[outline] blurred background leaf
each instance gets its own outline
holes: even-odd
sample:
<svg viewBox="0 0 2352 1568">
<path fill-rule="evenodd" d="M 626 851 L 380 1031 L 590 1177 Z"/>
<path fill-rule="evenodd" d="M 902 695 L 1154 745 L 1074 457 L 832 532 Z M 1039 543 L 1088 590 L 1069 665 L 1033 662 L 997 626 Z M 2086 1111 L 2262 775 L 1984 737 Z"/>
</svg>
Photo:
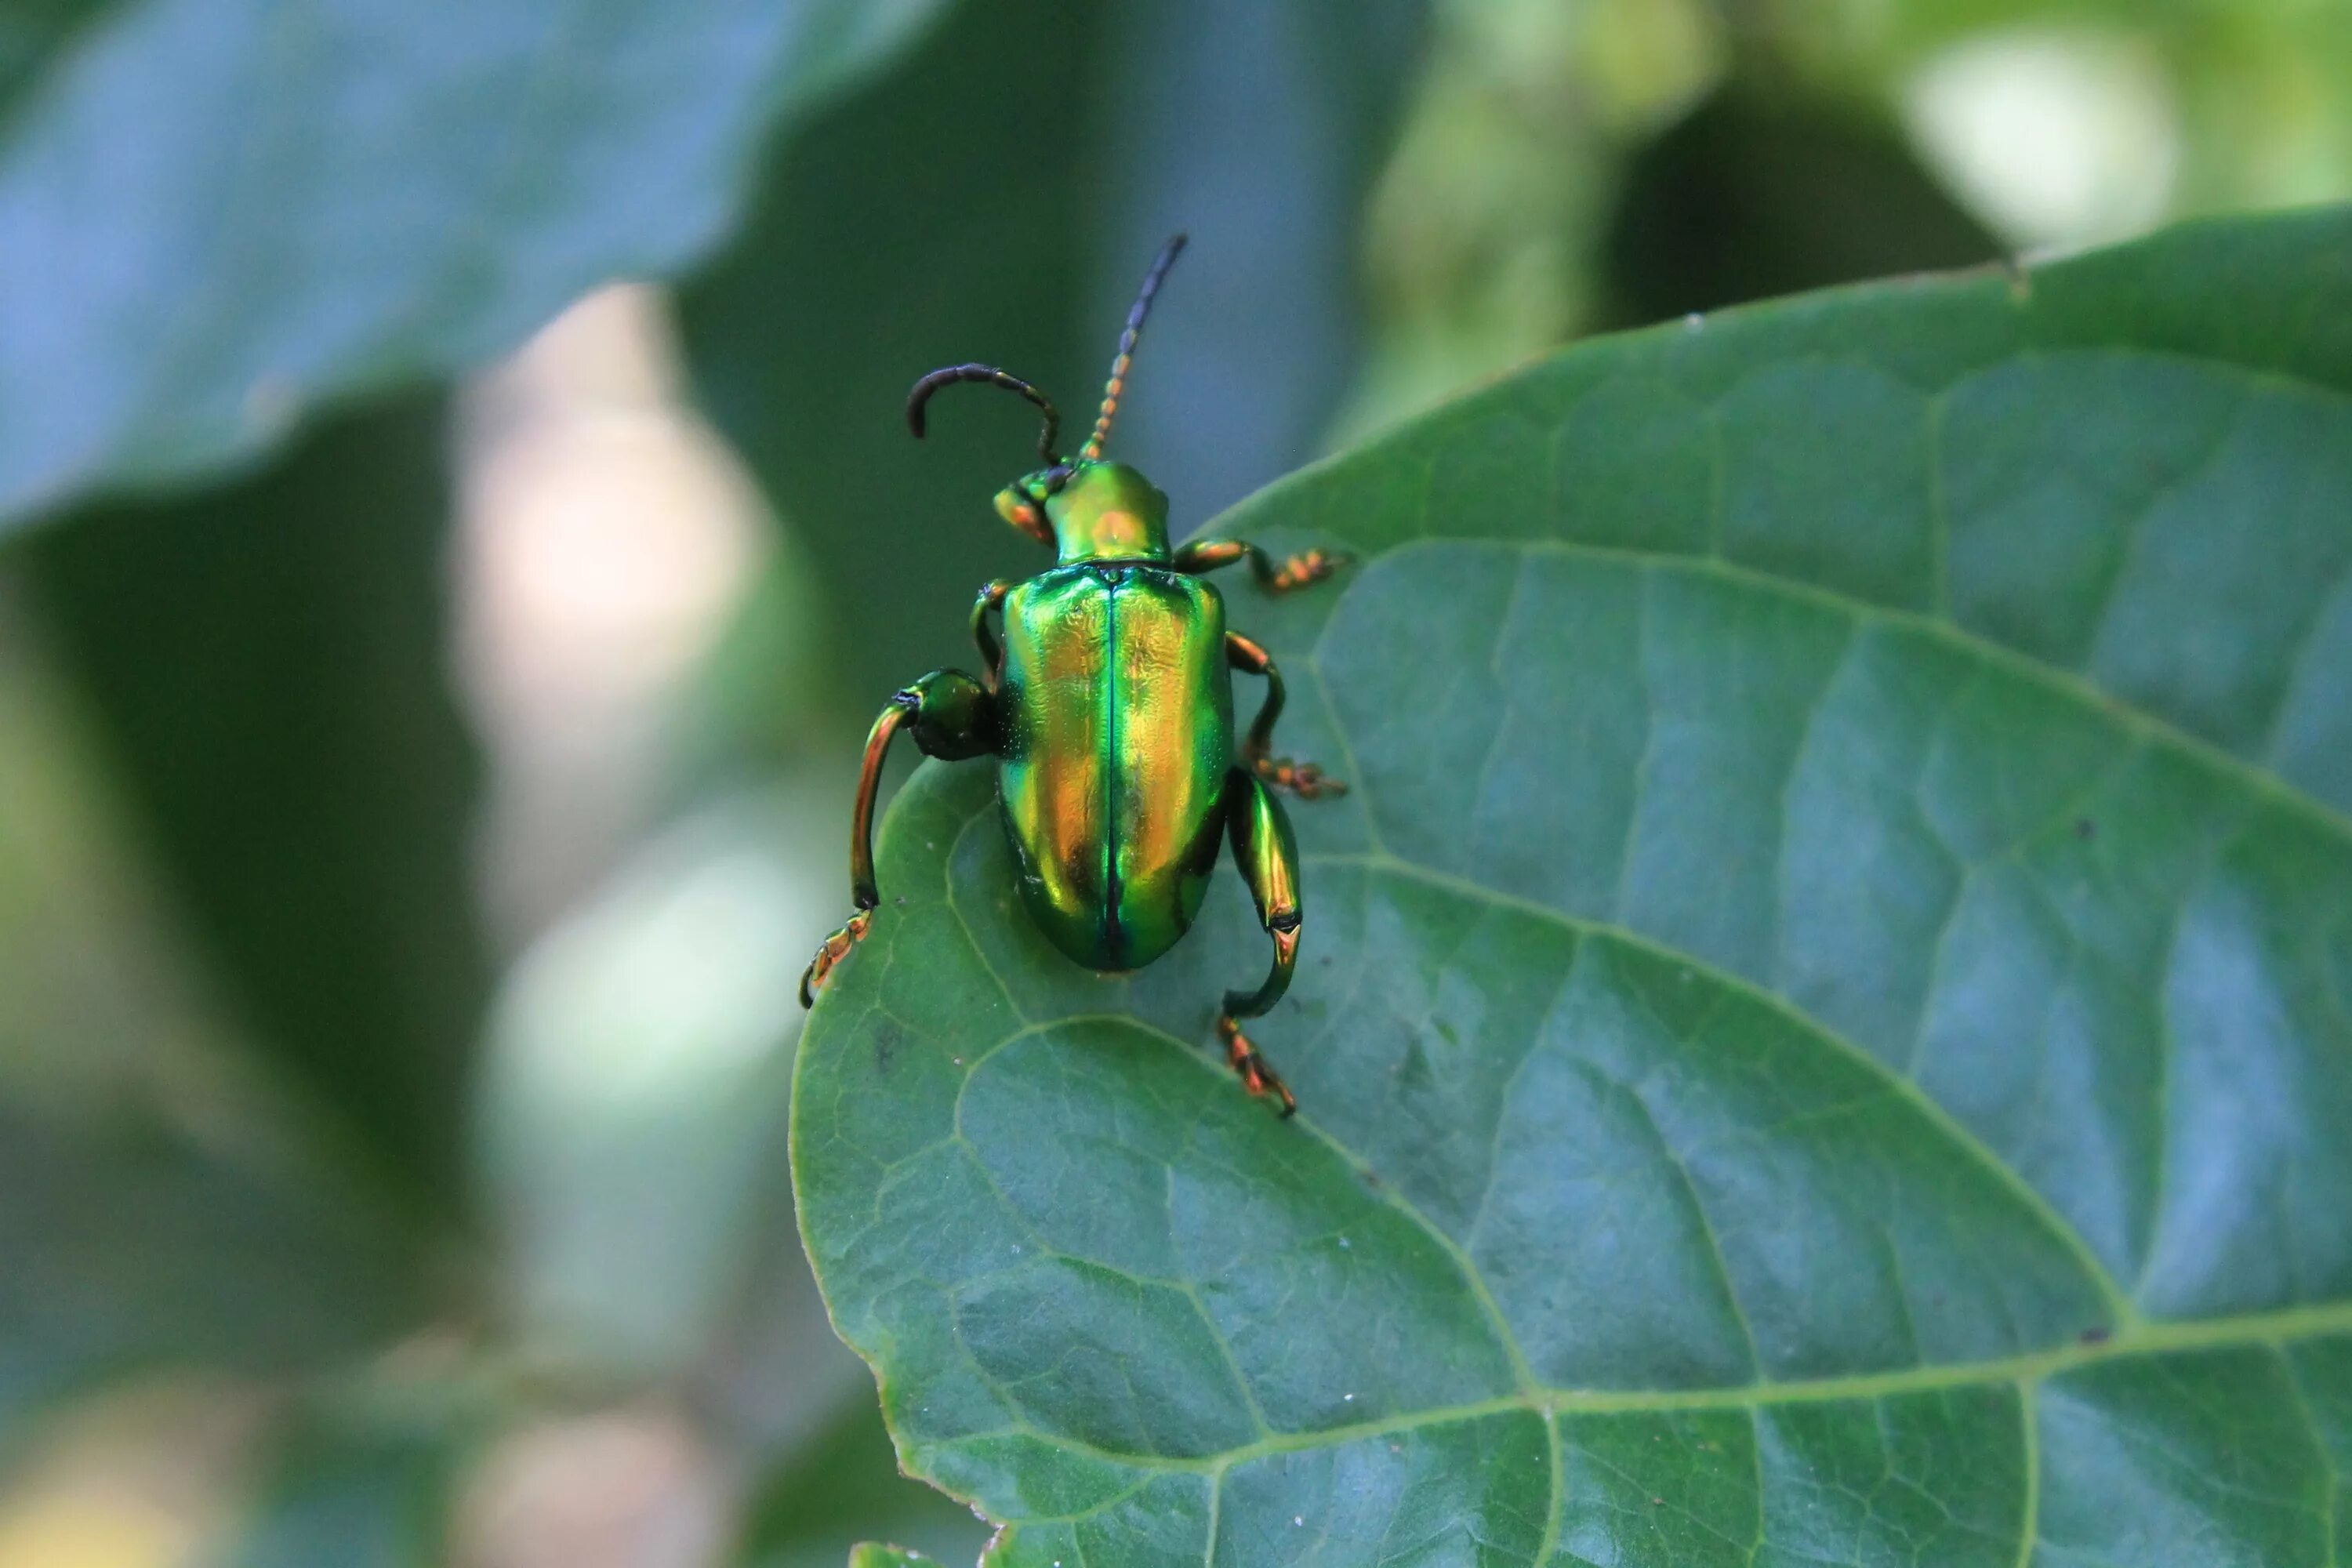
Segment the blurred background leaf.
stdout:
<svg viewBox="0 0 2352 1568">
<path fill-rule="evenodd" d="M 1779 97 L 1737 83 L 1713 94 L 1627 160 L 1598 261 L 1596 325 L 1622 327 L 1843 282 L 1989 262 L 2002 254 L 2000 241 L 1943 190 L 1909 148 L 1893 120 L 1861 105 Z"/>
<path fill-rule="evenodd" d="M 28 1419 L 64 1395 L 86 1391 L 131 1373 L 200 1363 L 271 1378 L 320 1370 L 362 1353 L 424 1320 L 432 1261 L 410 1227 L 360 1203 L 326 1173 L 295 1160 L 258 1158 L 252 1143 L 228 1155 L 155 1121 L 121 1117 L 74 1126 L 0 1111 L 0 1459 L 19 1458 Z"/>
<path fill-rule="evenodd" d="M 840 1407 L 835 1419 L 789 1466 L 778 1468 L 766 1488 L 752 1499 L 739 1561 L 743 1568 L 836 1568 L 860 1542 L 876 1535 L 942 1562 L 960 1564 L 976 1560 L 991 1533 L 990 1527 L 965 1506 L 902 1474 L 868 1385 Z"/>
<path fill-rule="evenodd" d="M 799 935 L 816 872 L 778 802 L 742 799 L 680 822 L 631 859 L 586 906 L 548 932 L 516 966 L 492 1025 L 478 1125 L 485 1190 L 502 1237 L 518 1312 L 540 1338 L 610 1369 L 684 1374 L 709 1351 L 730 1304 L 755 1274 L 761 1226 L 780 1181 L 789 1046 L 800 1025 L 796 970 L 772 959 Z"/>
<path fill-rule="evenodd" d="M 36 80 L 56 53 L 66 46 L 79 29 L 89 26 L 107 7 L 110 0 L 22 0 L 0 14 L 0 132 L 4 132 L 22 90 Z"/>
<path fill-rule="evenodd" d="M 856 1550 L 850 1558 L 850 1568 L 925 1568 L 940 1561 L 919 1551 L 880 1542 L 863 1542 Z"/>
<path fill-rule="evenodd" d="M 376 1411 L 307 1411 L 277 1438 L 260 1489 L 248 1504 L 246 1516 L 207 1559 L 204 1568 L 428 1568 L 446 1562 L 465 1455 L 465 1437 L 443 1412 L 427 1410 Z"/>
<path fill-rule="evenodd" d="M 449 694 L 443 574 L 450 506 L 440 399 L 426 397 L 334 421 L 261 474 L 186 501 L 125 502 L 80 515 L 34 538 L 18 558 L 62 664 L 78 684 L 150 842 L 250 1042 L 282 1061 L 382 1178 L 451 1219 L 460 1215 L 461 1141 L 469 1063 L 490 967 L 477 930 L 469 862 L 478 763 Z"/>
<path fill-rule="evenodd" d="M 517 0 L 434 10 L 373 0 L 290 11 L 268 0 L 121 0 L 100 23 L 57 47 L 77 14 L 56 5 L 16 28 L 15 76 L 46 63 L 0 143 L 0 521 L 56 508 L 91 489 L 186 479 L 268 447 L 315 405 L 468 368 L 512 344 L 583 289 L 618 275 L 670 273 L 722 234 L 758 141 L 788 115 L 835 90 L 929 18 L 934 0 L 713 0 L 698 5 Z"/>
</svg>

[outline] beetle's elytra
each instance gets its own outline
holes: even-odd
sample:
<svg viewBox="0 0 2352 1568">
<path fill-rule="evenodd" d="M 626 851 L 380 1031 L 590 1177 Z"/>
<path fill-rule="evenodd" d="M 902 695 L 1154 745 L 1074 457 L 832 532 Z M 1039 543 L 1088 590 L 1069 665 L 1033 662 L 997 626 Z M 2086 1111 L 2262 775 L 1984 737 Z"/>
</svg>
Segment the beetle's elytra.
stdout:
<svg viewBox="0 0 2352 1568">
<path fill-rule="evenodd" d="M 1020 394 L 1044 412 L 1039 468 L 1003 489 L 994 502 L 1003 520 L 1057 552 L 1057 564 L 1025 582 L 996 581 L 981 589 L 971 620 L 984 675 L 935 670 L 893 696 L 868 734 L 852 829 L 853 917 L 824 942 L 801 983 L 803 1005 L 871 926 L 879 898 L 872 860 L 870 819 L 889 742 L 904 729 L 925 754 L 944 759 L 997 758 L 1001 816 L 1019 867 L 1024 902 L 1043 931 L 1068 957 L 1097 971 L 1127 971 L 1152 962 L 1183 936 L 1201 907 L 1222 843 L 1229 840 L 1275 950 L 1271 971 L 1256 991 L 1227 993 L 1217 1024 L 1233 1066 L 1253 1095 L 1275 1097 L 1286 1116 L 1297 1103 L 1239 1026 L 1279 1002 L 1295 969 L 1302 917 L 1297 849 L 1276 790 L 1313 797 L 1343 790 L 1314 767 L 1271 755 L 1272 731 L 1286 700 L 1281 675 L 1261 647 L 1226 626 L 1223 596 L 1204 574 L 1245 559 L 1265 591 L 1282 594 L 1328 577 L 1341 559 L 1312 550 L 1279 564 L 1244 540 L 1196 540 L 1171 551 L 1167 535 L 1168 500 L 1138 469 L 1101 458 L 1146 314 L 1184 238 L 1180 234 L 1156 258 L 1129 314 L 1093 432 L 1076 458 L 1057 456 L 1058 413 L 1037 388 L 991 365 L 958 364 L 922 376 L 908 400 L 908 426 L 920 437 L 928 398 L 951 382 L 982 382 Z M 1236 669 L 1265 678 L 1266 696 L 1236 752 L 1230 675 Z"/>
</svg>

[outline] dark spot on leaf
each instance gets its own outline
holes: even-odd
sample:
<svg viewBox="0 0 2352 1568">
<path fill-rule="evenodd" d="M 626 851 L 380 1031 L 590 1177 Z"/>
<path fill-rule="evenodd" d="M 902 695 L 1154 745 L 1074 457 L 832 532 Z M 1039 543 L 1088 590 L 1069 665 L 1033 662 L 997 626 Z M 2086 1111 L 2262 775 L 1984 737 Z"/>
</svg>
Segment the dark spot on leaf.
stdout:
<svg viewBox="0 0 2352 1568">
<path fill-rule="evenodd" d="M 2081 839 L 2087 840 L 2095 838 L 2096 831 L 2095 823 L 2090 817 L 2084 817 L 2076 820 L 2074 830 L 2076 837 Z"/>
<path fill-rule="evenodd" d="M 1395 1070 L 1397 1076 L 1401 1082 L 1411 1085 L 1424 1085 L 1432 1081 L 1433 1078 L 1427 1056 L 1417 1037 L 1408 1041 L 1406 1049 Z"/>
<path fill-rule="evenodd" d="M 2096 1345 L 2105 1343 L 2112 1338 L 2112 1330 L 2105 1326 L 2093 1326 L 2083 1331 L 2078 1337 L 2079 1342 L 2087 1345 Z"/>
<path fill-rule="evenodd" d="M 878 1075 L 887 1077 L 892 1070 L 893 1061 L 903 1041 L 903 1031 L 895 1026 L 885 1022 L 876 1026 L 873 1039 L 873 1050 L 876 1069 Z"/>
</svg>

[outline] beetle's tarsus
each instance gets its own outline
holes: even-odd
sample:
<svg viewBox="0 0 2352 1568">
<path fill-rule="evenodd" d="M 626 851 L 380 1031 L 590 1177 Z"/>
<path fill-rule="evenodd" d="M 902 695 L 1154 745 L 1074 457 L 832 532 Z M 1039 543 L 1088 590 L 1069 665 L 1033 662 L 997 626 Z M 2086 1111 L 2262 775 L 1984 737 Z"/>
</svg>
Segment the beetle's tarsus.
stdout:
<svg viewBox="0 0 2352 1568">
<path fill-rule="evenodd" d="M 802 978 L 799 992 L 800 1002 L 804 1010 L 813 1006 L 814 994 L 823 987 L 834 969 L 870 931 L 874 911 L 870 908 L 860 910 L 824 940 Z"/>
<path fill-rule="evenodd" d="M 1286 705 L 1286 689 L 1279 669 L 1260 645 L 1238 633 L 1227 634 L 1228 660 L 1234 668 L 1263 676 L 1267 683 L 1266 698 L 1240 749 L 1241 759 L 1259 781 L 1271 787 L 1288 790 L 1305 799 L 1343 795 L 1348 787 L 1339 781 L 1328 778 L 1317 765 L 1270 755 L 1273 730 Z"/>
<path fill-rule="evenodd" d="M 1290 791 L 1303 799 L 1334 797 L 1347 794 L 1348 785 L 1343 782 L 1326 776 L 1318 765 L 1310 763 L 1297 763 L 1290 759 L 1259 756 L 1253 759 L 1253 768 L 1257 777 L 1272 787 Z"/>
<path fill-rule="evenodd" d="M 1276 571 L 1263 581 L 1267 593 L 1277 595 L 1289 593 L 1324 580 L 1348 563 L 1351 558 L 1342 553 L 1327 552 L 1319 548 L 1314 548 L 1287 558 Z"/>
<path fill-rule="evenodd" d="M 1272 1097 L 1280 1102 L 1279 1116 L 1286 1120 L 1297 1112 L 1297 1101 L 1293 1093 L 1269 1066 L 1230 1013 L 1221 1014 L 1216 1026 L 1226 1046 L 1231 1067 L 1242 1079 L 1247 1091 L 1255 1098 Z"/>
</svg>

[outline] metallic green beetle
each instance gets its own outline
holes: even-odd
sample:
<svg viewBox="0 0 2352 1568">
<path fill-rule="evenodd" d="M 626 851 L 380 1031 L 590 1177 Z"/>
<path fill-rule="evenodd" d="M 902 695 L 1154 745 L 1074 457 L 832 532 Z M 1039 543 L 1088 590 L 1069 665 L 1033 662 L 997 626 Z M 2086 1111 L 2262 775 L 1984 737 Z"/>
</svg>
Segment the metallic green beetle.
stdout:
<svg viewBox="0 0 2352 1568">
<path fill-rule="evenodd" d="M 1132 971 L 1160 956 L 1186 932 L 1202 905 L 1222 838 L 1228 837 L 1275 950 L 1271 972 L 1257 991 L 1227 993 L 1217 1023 L 1232 1065 L 1253 1096 L 1274 1095 L 1286 1117 L 1297 1102 L 1239 1026 L 1269 1011 L 1286 991 L 1295 967 L 1302 918 L 1297 847 L 1275 789 L 1310 798 L 1344 790 L 1315 767 L 1271 755 L 1272 729 L 1286 702 L 1282 677 L 1261 646 L 1225 627 L 1223 598 L 1201 574 L 1246 559 L 1263 589 L 1281 595 L 1328 576 L 1344 559 L 1313 550 L 1279 563 L 1247 541 L 1198 540 L 1171 551 L 1166 531 L 1168 499 L 1134 468 L 1101 458 L 1143 322 L 1164 276 L 1186 241 L 1180 234 L 1157 257 L 1129 316 L 1093 433 L 1074 459 L 1056 455 L 1057 411 L 1037 388 L 992 366 L 965 363 L 933 372 L 915 384 L 906 414 L 919 438 L 929 396 L 952 382 L 980 382 L 1018 393 L 1044 411 L 1039 452 L 1046 466 L 1000 491 L 994 504 L 1005 521 L 1058 552 L 1057 565 L 1023 583 L 999 579 L 982 589 L 971 618 L 984 676 L 936 670 L 893 696 L 868 735 L 852 827 L 853 917 L 824 942 L 802 980 L 803 1005 L 869 929 L 879 900 L 871 855 L 871 814 L 888 743 L 904 728 L 925 754 L 947 760 L 997 757 L 1000 807 L 1027 908 L 1051 942 L 1070 958 L 1096 971 Z M 1264 676 L 1266 696 L 1234 759 L 1231 669 Z"/>
</svg>

